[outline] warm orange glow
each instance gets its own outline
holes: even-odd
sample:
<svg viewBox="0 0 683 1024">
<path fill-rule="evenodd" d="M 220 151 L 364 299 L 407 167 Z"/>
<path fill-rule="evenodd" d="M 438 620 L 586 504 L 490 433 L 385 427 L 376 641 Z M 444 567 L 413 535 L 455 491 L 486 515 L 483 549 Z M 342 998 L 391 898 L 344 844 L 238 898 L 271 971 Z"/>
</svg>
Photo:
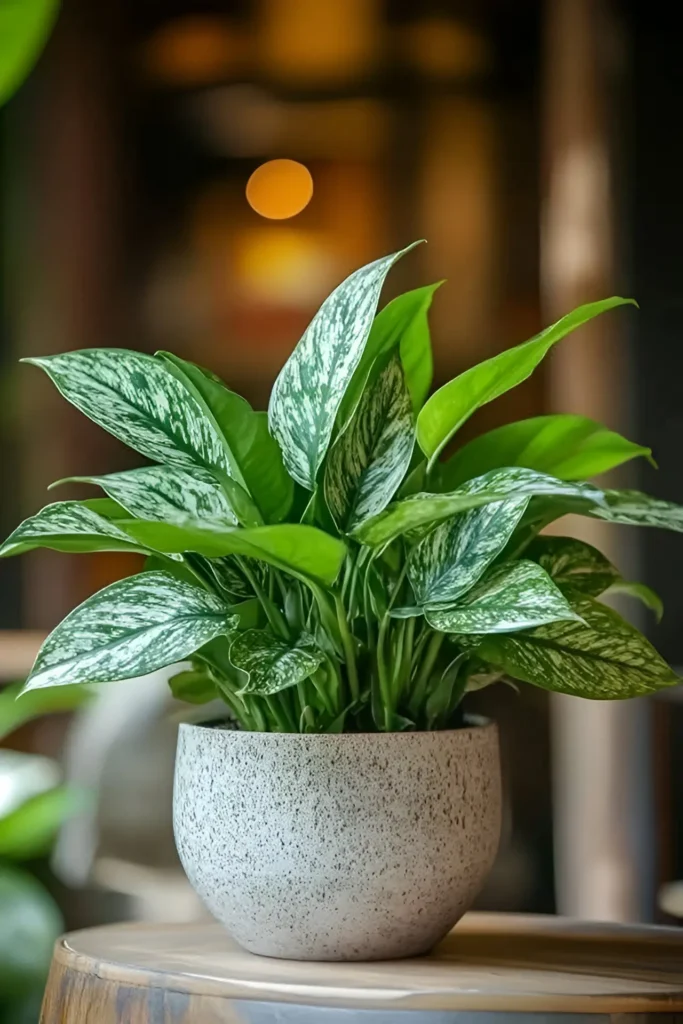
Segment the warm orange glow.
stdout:
<svg viewBox="0 0 683 1024">
<path fill-rule="evenodd" d="M 173 85 L 201 85 L 211 83 L 236 74 L 241 70 L 245 56 L 245 42 L 236 29 L 224 18 L 197 15 L 175 19 L 162 27 L 147 42 L 143 51 L 143 62 L 148 74 L 156 80 Z"/>
<path fill-rule="evenodd" d="M 492 57 L 488 41 L 472 28 L 461 22 L 441 17 L 427 17 L 412 24 L 404 30 L 401 41 L 404 57 L 421 73 L 427 77 L 438 79 L 466 78 L 487 72 L 492 65 Z"/>
<path fill-rule="evenodd" d="M 259 0 L 254 6 L 257 11 L 256 49 L 261 67 L 268 77 L 301 85 L 323 83 L 345 83 L 368 73 L 381 57 L 382 35 L 382 0 Z"/>
<path fill-rule="evenodd" d="M 313 194 L 313 181 L 310 173 L 304 165 L 296 161 L 288 159 L 276 159 L 267 162 L 256 169 L 250 177 L 246 187 L 246 197 L 251 207 L 263 217 L 279 220 L 293 217 L 302 211 L 309 203 Z"/>
</svg>

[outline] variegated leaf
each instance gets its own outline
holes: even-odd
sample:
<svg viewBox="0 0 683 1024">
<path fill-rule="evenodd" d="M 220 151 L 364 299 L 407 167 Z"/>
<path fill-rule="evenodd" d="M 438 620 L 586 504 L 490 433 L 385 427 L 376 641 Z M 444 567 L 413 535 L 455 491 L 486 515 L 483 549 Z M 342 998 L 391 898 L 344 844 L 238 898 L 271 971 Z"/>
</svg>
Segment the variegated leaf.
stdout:
<svg viewBox="0 0 683 1024">
<path fill-rule="evenodd" d="M 68 478 L 72 482 L 88 483 L 100 487 L 126 510 L 129 515 L 146 520 L 175 521 L 180 517 L 222 519 L 234 525 L 238 522 L 224 491 L 215 477 L 209 471 L 196 467 L 186 469 L 174 466 L 152 465 L 124 472 L 100 476 L 83 476 Z"/>
<path fill-rule="evenodd" d="M 399 356 L 395 354 L 364 392 L 350 424 L 331 449 L 325 468 L 325 499 L 340 531 L 347 532 L 368 518 L 381 512 L 392 499 L 410 464 L 415 439 L 412 405 Z"/>
<path fill-rule="evenodd" d="M 225 440 L 188 390 L 161 361 L 145 354 L 123 349 L 92 349 L 23 360 L 43 368 L 64 397 L 97 424 L 152 461 L 190 467 L 198 465 L 231 473 L 229 454 Z"/>
<path fill-rule="evenodd" d="M 340 403 L 358 365 L 368 338 L 384 281 L 392 265 L 411 247 L 376 261 L 354 272 L 326 299 L 299 342 L 275 382 L 269 404 L 269 429 L 279 443 L 290 475 L 309 491 L 314 491 L 317 474 L 328 448 Z"/>
<path fill-rule="evenodd" d="M 67 616 L 48 637 L 41 648 L 26 685 L 27 690 L 50 686 L 89 682 L 102 683 L 140 676 L 182 660 L 219 635 L 229 634 L 237 621 L 222 601 L 200 588 L 186 583 L 165 572 L 145 572 L 117 582 L 92 596 Z"/>
<path fill-rule="evenodd" d="M 425 609 L 426 620 L 436 629 L 443 632 L 466 634 L 484 634 L 513 632 L 561 620 L 577 620 L 577 616 L 562 593 L 542 568 L 533 561 L 523 561 L 502 564 L 482 579 L 459 601 L 450 607 Z"/>
<path fill-rule="evenodd" d="M 244 555 L 263 561 L 282 569 L 318 580 L 326 585 L 331 585 L 337 577 L 346 553 L 346 548 L 341 541 L 316 528 L 301 524 L 280 524 L 249 529 L 234 528 L 209 520 L 196 520 L 188 518 L 175 524 L 130 520 L 124 522 L 125 532 L 157 551 L 169 553 L 195 552 L 213 559 L 232 554 Z"/>
<path fill-rule="evenodd" d="M 614 523 L 638 526 L 648 526 L 671 530 L 677 532 L 683 532 L 683 506 L 658 499 L 634 490 L 607 490 L 605 494 L 607 506 L 593 510 L 592 515 Z"/>
<path fill-rule="evenodd" d="M 621 579 L 620 573 L 601 552 L 589 544 L 574 538 L 554 536 L 539 536 L 526 548 L 525 556 L 540 564 L 560 588 L 569 587 L 591 596 L 598 596 Z"/>
<path fill-rule="evenodd" d="M 282 455 L 278 443 L 269 433 L 267 413 L 254 411 L 245 399 L 231 391 L 218 377 L 207 370 L 167 352 L 159 352 L 156 357 L 163 361 L 169 370 L 190 392 L 225 443 L 232 476 L 252 497 L 264 520 L 273 523 L 285 518 L 292 504 L 294 493 L 294 485 L 284 466 Z"/>
<path fill-rule="evenodd" d="M 20 524 L 0 547 L 0 557 L 18 554 L 38 548 L 47 548 L 64 552 L 120 551 L 146 552 L 145 545 L 133 539 L 113 522 L 77 501 L 66 501 L 49 505 Z"/>
<path fill-rule="evenodd" d="M 234 557 L 224 557 L 220 558 L 203 559 L 203 564 L 211 574 L 220 588 L 235 599 L 240 600 L 250 597 L 253 593 L 252 588 L 240 570 Z M 253 567 L 260 567 L 262 563 L 253 562 Z M 259 579 L 263 573 L 259 573 Z"/>
<path fill-rule="evenodd" d="M 325 655 L 311 635 L 302 633 L 293 645 L 263 630 L 249 630 L 235 637 L 230 648 L 230 658 L 233 665 L 247 675 L 247 681 L 238 693 L 245 694 L 271 695 L 307 680 L 325 660 Z"/>
<path fill-rule="evenodd" d="M 514 635 L 495 635 L 484 637 L 476 648 L 478 657 L 501 669 L 514 678 L 554 691 L 595 699 L 621 699 L 647 694 L 678 683 L 679 679 L 644 637 L 613 610 L 590 597 L 572 601 L 574 609 L 585 622 L 573 621 L 558 622 Z"/>
<path fill-rule="evenodd" d="M 419 605 L 453 603 L 469 591 L 504 548 L 526 509 L 530 497 L 522 497 L 492 503 L 460 514 L 433 529 L 411 552 L 408 563 L 408 575 Z"/>
<path fill-rule="evenodd" d="M 365 388 L 373 367 L 377 361 L 393 351 L 398 350 L 415 413 L 422 407 L 431 386 L 433 367 L 430 332 L 427 316 L 435 292 L 444 281 L 404 293 L 391 301 L 375 316 L 365 349 L 340 406 L 337 426 L 343 429 L 347 426 Z"/>
<path fill-rule="evenodd" d="M 575 502 L 587 508 L 604 505 L 605 501 L 602 491 L 590 484 L 563 481 L 522 467 L 496 469 L 467 482 L 456 490 L 447 494 L 419 493 L 392 504 L 381 513 L 356 527 L 352 535 L 360 542 L 370 546 L 382 546 L 402 534 L 446 520 L 461 512 L 511 497 L 517 498 L 536 495 L 557 496 L 569 504 Z"/>
</svg>

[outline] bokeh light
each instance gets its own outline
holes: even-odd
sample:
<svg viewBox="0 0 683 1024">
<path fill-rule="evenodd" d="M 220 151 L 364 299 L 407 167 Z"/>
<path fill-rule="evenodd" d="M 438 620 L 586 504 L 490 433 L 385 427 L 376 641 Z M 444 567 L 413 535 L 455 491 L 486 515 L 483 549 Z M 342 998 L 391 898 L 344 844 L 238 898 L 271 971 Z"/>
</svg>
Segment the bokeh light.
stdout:
<svg viewBox="0 0 683 1024">
<path fill-rule="evenodd" d="M 281 220 L 296 216 L 307 206 L 313 196 L 313 180 L 309 170 L 302 163 L 289 159 L 274 159 L 263 164 L 254 171 L 248 181 L 246 188 L 246 196 L 250 206 L 260 215 L 269 219 Z"/>
</svg>

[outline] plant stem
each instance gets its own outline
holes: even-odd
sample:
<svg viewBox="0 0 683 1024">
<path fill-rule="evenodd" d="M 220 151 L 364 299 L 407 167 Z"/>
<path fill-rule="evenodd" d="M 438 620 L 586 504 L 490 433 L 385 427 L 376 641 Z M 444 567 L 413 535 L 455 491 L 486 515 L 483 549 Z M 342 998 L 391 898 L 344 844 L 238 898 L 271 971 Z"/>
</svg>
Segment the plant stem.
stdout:
<svg viewBox="0 0 683 1024">
<path fill-rule="evenodd" d="M 254 574 L 246 564 L 243 559 L 237 556 L 238 562 L 242 571 L 252 587 L 256 596 L 261 603 L 269 623 L 275 634 L 286 640 L 290 640 L 290 633 L 285 619 L 282 613 L 275 603 L 263 591 Z"/>
<path fill-rule="evenodd" d="M 417 714 L 423 701 L 428 682 L 439 654 L 440 649 L 445 638 L 445 633 L 434 632 L 429 641 L 423 663 L 410 698 L 410 709 L 412 714 Z"/>
<path fill-rule="evenodd" d="M 281 732 L 298 732 L 298 726 L 294 726 L 290 720 L 286 710 L 277 699 L 278 695 L 276 694 L 265 698 L 266 703 Z"/>
<path fill-rule="evenodd" d="M 358 700 L 360 692 L 353 638 L 350 632 L 341 595 L 335 594 L 334 598 L 341 641 L 347 666 L 347 670 L 351 700 L 354 702 Z"/>
</svg>

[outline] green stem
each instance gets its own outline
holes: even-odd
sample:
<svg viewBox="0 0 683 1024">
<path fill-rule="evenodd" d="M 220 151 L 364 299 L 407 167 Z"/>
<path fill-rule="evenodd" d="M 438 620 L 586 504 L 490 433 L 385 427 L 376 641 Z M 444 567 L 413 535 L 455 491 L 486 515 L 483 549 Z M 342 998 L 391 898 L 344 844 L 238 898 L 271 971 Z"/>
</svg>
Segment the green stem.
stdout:
<svg viewBox="0 0 683 1024">
<path fill-rule="evenodd" d="M 396 694 L 393 693 L 385 656 L 387 636 L 391 622 L 390 611 L 401 589 L 407 570 L 407 562 L 404 562 L 389 599 L 387 609 L 382 618 L 377 643 L 377 655 L 378 677 L 380 691 L 384 713 L 385 729 L 389 730 L 394 707 Z"/>
<path fill-rule="evenodd" d="M 269 623 L 275 634 L 286 640 L 290 640 L 290 633 L 285 619 L 281 611 L 277 606 L 263 590 L 258 582 L 255 575 L 243 559 L 238 556 L 236 557 L 242 571 L 252 587 L 256 596 L 260 602 L 268 619 Z"/>
<path fill-rule="evenodd" d="M 410 699 L 410 706 L 411 714 L 416 715 L 420 710 L 422 705 L 429 680 L 445 637 L 444 633 L 434 632 L 429 641 L 423 663 Z"/>
<path fill-rule="evenodd" d="M 338 593 L 334 595 L 339 631 L 347 668 L 351 700 L 355 703 L 359 698 L 360 692 L 353 637 L 350 632 L 342 599 Z"/>
<path fill-rule="evenodd" d="M 287 733 L 290 732 L 298 732 L 298 725 L 294 728 L 285 710 L 277 699 L 277 695 L 272 695 L 265 698 L 266 703 L 281 732 Z"/>
<path fill-rule="evenodd" d="M 392 709 L 392 701 L 385 656 L 385 641 L 391 619 L 387 613 L 382 618 L 378 636 L 376 656 L 379 688 L 382 705 L 385 728 L 389 732 Z"/>
</svg>

